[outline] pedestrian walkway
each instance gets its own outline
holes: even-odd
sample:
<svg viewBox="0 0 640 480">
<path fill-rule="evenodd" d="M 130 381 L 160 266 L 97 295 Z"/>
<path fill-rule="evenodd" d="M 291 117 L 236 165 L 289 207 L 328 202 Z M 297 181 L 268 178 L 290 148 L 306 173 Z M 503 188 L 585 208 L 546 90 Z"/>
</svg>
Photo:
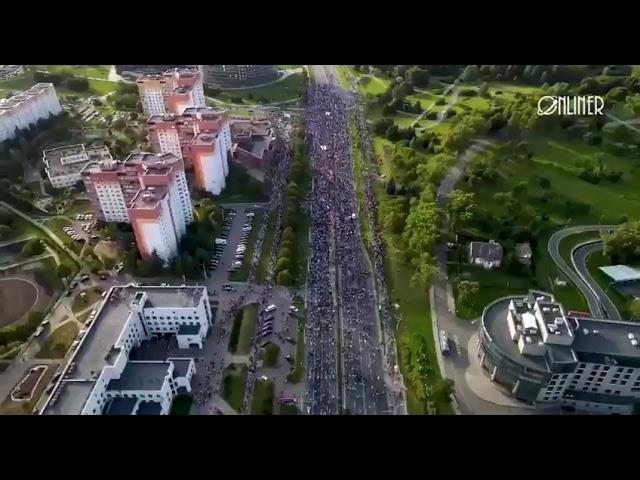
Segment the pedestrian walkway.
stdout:
<svg viewBox="0 0 640 480">
<path fill-rule="evenodd" d="M 214 406 L 219 410 L 225 415 L 239 415 L 239 413 L 235 410 L 223 399 L 217 394 L 214 398 Z"/>
</svg>

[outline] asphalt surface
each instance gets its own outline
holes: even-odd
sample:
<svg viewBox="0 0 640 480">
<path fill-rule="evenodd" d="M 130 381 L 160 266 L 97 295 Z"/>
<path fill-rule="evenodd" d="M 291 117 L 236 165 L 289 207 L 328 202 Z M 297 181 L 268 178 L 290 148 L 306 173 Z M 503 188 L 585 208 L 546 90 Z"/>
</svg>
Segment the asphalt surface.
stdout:
<svg viewBox="0 0 640 480">
<path fill-rule="evenodd" d="M 381 351 L 381 343 L 377 327 L 375 296 L 372 275 L 360 235 L 352 165 L 349 129 L 349 94 L 340 87 L 334 66 L 313 66 L 316 85 L 309 93 L 307 113 L 307 140 L 313 159 L 314 179 L 311 197 L 311 255 L 307 299 L 308 307 L 306 343 L 307 367 L 306 403 L 311 414 L 385 414 L 389 412 Z"/>
<path fill-rule="evenodd" d="M 576 251 L 572 252 L 573 257 L 571 262 L 575 265 L 569 265 L 560 254 L 560 244 L 563 239 L 569 236 L 585 232 L 609 231 L 616 227 L 611 225 L 588 225 L 567 228 L 556 232 L 550 237 L 548 245 L 548 252 L 554 262 L 558 268 L 571 282 L 575 284 L 580 291 L 587 300 L 590 312 L 595 318 L 606 318 L 619 319 L 620 316 L 615 307 L 604 292 L 599 287 L 589 274 L 585 264 L 587 254 L 587 250 L 580 254 L 577 263 L 575 257 Z M 588 252 L 591 253 L 596 250 L 592 250 Z"/>
<path fill-rule="evenodd" d="M 597 299 L 601 310 L 608 319 L 620 321 L 622 318 L 614 303 L 610 299 L 606 293 L 592 277 L 586 265 L 586 261 L 591 254 L 601 251 L 604 248 L 603 241 L 596 241 L 584 245 L 578 246 L 572 253 L 572 260 L 574 268 L 584 282 L 589 285 L 590 289 Z"/>
</svg>

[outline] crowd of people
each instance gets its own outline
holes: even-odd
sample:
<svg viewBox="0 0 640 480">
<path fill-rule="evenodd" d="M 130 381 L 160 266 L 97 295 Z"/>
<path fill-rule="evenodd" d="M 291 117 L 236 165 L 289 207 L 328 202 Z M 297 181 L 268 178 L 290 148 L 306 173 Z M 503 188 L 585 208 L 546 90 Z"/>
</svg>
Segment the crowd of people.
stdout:
<svg viewBox="0 0 640 480">
<path fill-rule="evenodd" d="M 333 414 L 341 412 L 355 414 L 380 414 L 389 412 L 379 332 L 376 327 L 376 305 L 374 287 L 367 258 L 361 241 L 351 156 L 351 145 L 347 99 L 341 90 L 329 85 L 321 85 L 310 89 L 308 97 L 307 120 L 307 145 L 314 159 L 314 180 L 311 199 L 311 251 L 308 286 L 307 345 L 307 405 L 311 406 L 311 414 Z M 337 331 L 340 343 L 341 385 L 337 385 L 338 362 L 335 341 Z"/>
<path fill-rule="evenodd" d="M 361 150 L 363 161 L 364 189 L 366 209 L 372 232 L 371 236 L 374 272 L 378 299 L 379 314 L 384 331 L 383 351 L 386 370 L 396 386 L 393 392 L 393 403 L 397 405 L 407 405 L 404 399 L 403 382 L 398 367 L 397 352 L 395 338 L 395 329 L 396 323 L 391 310 L 391 304 L 388 294 L 385 275 L 385 268 L 384 249 L 378 224 L 377 204 L 374 197 L 374 188 L 377 174 L 374 167 L 375 157 L 370 135 L 367 127 L 363 101 L 360 96 L 356 94 L 357 105 L 354 116 L 356 131 L 361 140 Z"/>
</svg>

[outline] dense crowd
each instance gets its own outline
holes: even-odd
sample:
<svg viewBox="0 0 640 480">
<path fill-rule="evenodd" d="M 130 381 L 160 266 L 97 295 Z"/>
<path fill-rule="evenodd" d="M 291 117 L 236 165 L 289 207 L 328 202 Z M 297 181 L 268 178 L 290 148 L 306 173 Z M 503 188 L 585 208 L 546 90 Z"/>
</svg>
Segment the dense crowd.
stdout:
<svg viewBox="0 0 640 480">
<path fill-rule="evenodd" d="M 306 126 L 308 147 L 314 158 L 314 180 L 311 199 L 311 251 L 308 290 L 307 347 L 307 405 L 311 405 L 312 414 L 339 413 L 339 394 L 347 413 L 356 414 L 388 413 L 389 409 L 382 361 L 380 333 L 377 328 L 376 301 L 368 260 L 361 242 L 351 156 L 351 145 L 347 99 L 341 90 L 327 85 L 322 85 L 309 91 Z M 338 393 L 336 375 L 337 367 L 335 333 L 339 331 L 342 391 Z"/>
</svg>

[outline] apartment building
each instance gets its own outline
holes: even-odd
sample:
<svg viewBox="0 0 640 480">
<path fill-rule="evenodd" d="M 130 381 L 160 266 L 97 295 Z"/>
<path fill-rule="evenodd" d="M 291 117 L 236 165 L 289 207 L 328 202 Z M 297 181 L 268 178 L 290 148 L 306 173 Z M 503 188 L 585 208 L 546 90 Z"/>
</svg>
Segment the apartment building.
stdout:
<svg viewBox="0 0 640 480">
<path fill-rule="evenodd" d="M 498 388 L 524 402 L 540 405 L 556 405 L 566 410 L 594 413 L 629 414 L 640 397 L 640 325 L 636 323 L 579 317 L 567 315 L 562 305 L 554 300 L 553 296 L 540 292 L 532 292 L 527 296 L 494 302 L 483 313 L 478 355 L 482 366 Z"/>
<path fill-rule="evenodd" d="M 47 118 L 51 115 L 58 115 L 62 110 L 53 84 L 49 83 L 38 83 L 28 90 L 4 100 L 0 100 L 0 142 L 9 139 L 14 138 L 16 130 L 24 129 L 35 123 L 40 119 Z"/>
<path fill-rule="evenodd" d="M 193 221 L 193 212 L 182 159 L 173 154 L 143 153 L 131 153 L 124 162 L 110 161 L 96 162 L 87 164 L 81 173 L 97 219 L 108 222 L 123 222 L 132 224 L 139 249 L 143 258 L 149 258 L 155 251 L 166 263 L 176 254 L 179 241 L 186 231 L 186 226 Z"/>
<path fill-rule="evenodd" d="M 58 189 L 72 186 L 82 179 L 81 173 L 87 164 L 94 162 L 114 161 L 106 146 L 91 147 L 87 148 L 83 144 L 60 147 L 43 151 L 43 161 L 45 165 L 45 169 L 52 186 Z"/>
<path fill-rule="evenodd" d="M 168 113 L 181 114 L 188 107 L 205 107 L 206 103 L 201 71 L 175 68 L 160 74 L 146 74 L 138 78 L 137 82 L 144 113 L 148 116 L 161 115 Z"/>
<path fill-rule="evenodd" d="M 46 415 L 167 415 L 176 396 L 191 391 L 191 381 L 196 371 L 194 359 L 214 322 L 205 286 L 144 286 L 128 285 L 112 287 L 95 311 L 95 318 L 85 330 L 78 346 L 40 413 Z"/>
<path fill-rule="evenodd" d="M 152 149 L 159 153 L 173 153 L 183 158 L 186 169 L 194 169 L 197 188 L 219 195 L 225 187 L 225 179 L 229 171 L 228 160 L 232 147 L 229 117 L 223 112 L 217 112 L 213 109 L 206 107 L 189 107 L 180 115 L 171 114 L 163 115 L 157 115 L 150 117 L 147 123 Z"/>
</svg>

